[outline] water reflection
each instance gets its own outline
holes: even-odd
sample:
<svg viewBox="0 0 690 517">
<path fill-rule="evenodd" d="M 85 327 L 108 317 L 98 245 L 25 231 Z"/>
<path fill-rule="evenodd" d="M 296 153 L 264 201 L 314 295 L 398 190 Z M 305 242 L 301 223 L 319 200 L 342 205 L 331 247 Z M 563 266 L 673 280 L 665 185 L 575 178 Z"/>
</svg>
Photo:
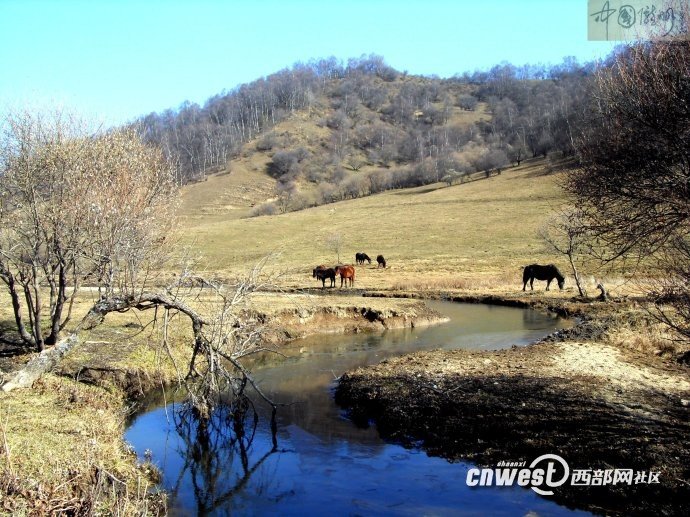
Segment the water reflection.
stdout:
<svg viewBox="0 0 690 517">
<path fill-rule="evenodd" d="M 250 452 L 259 419 L 257 413 L 249 411 L 250 404 L 243 400 L 236 404 L 219 406 L 209 420 L 201 420 L 189 405 L 184 404 L 172 412 L 177 440 L 174 448 L 182 462 L 176 480 L 168 487 L 173 500 L 179 499 L 182 491 L 191 489 L 196 506 L 196 515 L 207 515 L 224 506 L 248 481 L 260 465 L 272 454 L 278 451 L 274 432 L 271 449 L 258 459 L 250 458 Z"/>
</svg>

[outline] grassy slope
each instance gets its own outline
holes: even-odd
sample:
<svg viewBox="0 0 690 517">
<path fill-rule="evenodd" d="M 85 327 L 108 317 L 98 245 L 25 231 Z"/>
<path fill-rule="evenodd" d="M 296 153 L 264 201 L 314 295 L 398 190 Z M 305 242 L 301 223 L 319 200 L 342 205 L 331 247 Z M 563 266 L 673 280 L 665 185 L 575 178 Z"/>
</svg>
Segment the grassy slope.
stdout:
<svg viewBox="0 0 690 517">
<path fill-rule="evenodd" d="M 200 202 L 195 211 L 187 205 L 180 225 L 182 240 L 195 246 L 203 255 L 210 270 L 221 275 L 249 267 L 269 252 L 281 250 L 282 255 L 273 262 L 278 269 L 290 269 L 289 282 L 293 285 L 313 285 L 310 277 L 311 269 L 319 263 L 336 263 L 336 256 L 325 244 L 326 238 L 335 232 L 342 235 L 341 261 L 352 263 L 356 252 L 363 251 L 373 258 L 379 253 L 385 256 L 391 268 L 384 271 L 368 266 L 358 270 L 358 286 L 371 288 L 390 287 L 396 284 L 441 282 L 460 283 L 469 278 L 490 279 L 489 283 L 514 283 L 520 275 L 520 267 L 531 262 L 560 261 L 559 257 L 545 253 L 537 231 L 555 207 L 565 202 L 558 185 L 560 173 L 546 174 L 545 161 L 535 161 L 506 171 L 502 175 L 450 187 L 438 184 L 412 189 L 400 190 L 281 215 L 238 220 L 236 213 L 215 214 L 213 218 L 202 217 L 207 205 Z M 184 197 L 202 199 L 198 192 L 205 184 L 186 187 Z"/>
</svg>

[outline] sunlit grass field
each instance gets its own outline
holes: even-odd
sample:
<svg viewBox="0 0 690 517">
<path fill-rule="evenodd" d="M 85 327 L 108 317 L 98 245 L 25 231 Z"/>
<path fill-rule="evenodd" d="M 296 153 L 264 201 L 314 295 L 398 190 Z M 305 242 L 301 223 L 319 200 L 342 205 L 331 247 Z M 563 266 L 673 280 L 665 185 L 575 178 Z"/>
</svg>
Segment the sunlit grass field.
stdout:
<svg viewBox="0 0 690 517">
<path fill-rule="evenodd" d="M 181 241 L 200 255 L 206 272 L 223 277 L 251 267 L 269 253 L 280 253 L 269 261 L 268 268 L 284 273 L 283 282 L 292 287 L 313 287 L 317 282 L 311 278 L 311 270 L 318 264 L 335 264 L 339 256 L 327 245 L 328 237 L 335 234 L 341 237 L 340 262 L 353 264 L 355 252 L 365 252 L 372 258 L 373 264 L 358 267 L 355 287 L 372 289 L 383 288 L 445 287 L 486 289 L 520 283 L 522 266 L 535 262 L 552 262 L 566 266 L 562 258 L 548 251 L 538 234 L 538 229 L 566 200 L 559 186 L 563 173 L 550 173 L 546 161 L 535 160 L 516 168 L 505 169 L 501 175 L 449 187 L 442 183 L 411 189 L 399 190 L 280 215 L 241 219 L 241 211 L 230 210 L 206 216 L 205 208 L 222 194 L 223 184 L 216 178 L 216 188 L 210 189 L 204 183 L 186 187 L 182 197 L 195 199 L 196 209 L 185 201 L 178 228 Z M 388 262 L 388 269 L 376 269 L 375 256 L 383 254 Z M 225 181 L 228 189 L 233 188 L 230 172 Z"/>
</svg>

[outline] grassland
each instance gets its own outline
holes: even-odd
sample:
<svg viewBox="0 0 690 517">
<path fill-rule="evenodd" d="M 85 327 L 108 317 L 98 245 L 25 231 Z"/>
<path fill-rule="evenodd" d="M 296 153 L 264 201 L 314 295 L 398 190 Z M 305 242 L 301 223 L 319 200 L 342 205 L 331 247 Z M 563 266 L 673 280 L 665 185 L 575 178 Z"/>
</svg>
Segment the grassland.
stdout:
<svg viewBox="0 0 690 517">
<path fill-rule="evenodd" d="M 538 235 L 538 229 L 558 207 L 566 202 L 559 187 L 561 173 L 550 173 L 545 160 L 536 160 L 505 171 L 500 175 L 449 187 L 444 184 L 394 191 L 280 215 L 242 219 L 239 211 L 225 211 L 206 218 L 204 196 L 218 193 L 223 188 L 218 178 L 212 190 L 201 184 L 190 186 L 184 194 L 180 225 L 182 242 L 199 251 L 209 272 L 222 277 L 250 267 L 272 251 L 281 253 L 269 263 L 273 269 L 282 273 L 285 285 L 293 287 L 312 287 L 311 270 L 317 264 L 336 264 L 338 256 L 327 244 L 328 236 L 335 234 L 341 235 L 340 261 L 352 264 L 356 252 L 362 251 L 373 257 L 383 253 L 390 266 L 385 270 L 376 268 L 376 263 L 358 268 L 356 286 L 363 289 L 412 288 L 419 287 L 496 288 L 519 287 L 522 266 L 534 262 L 562 262 L 561 258 L 549 252 Z M 225 181 L 229 189 L 232 172 Z M 197 209 L 189 203 L 193 198 Z"/>
</svg>

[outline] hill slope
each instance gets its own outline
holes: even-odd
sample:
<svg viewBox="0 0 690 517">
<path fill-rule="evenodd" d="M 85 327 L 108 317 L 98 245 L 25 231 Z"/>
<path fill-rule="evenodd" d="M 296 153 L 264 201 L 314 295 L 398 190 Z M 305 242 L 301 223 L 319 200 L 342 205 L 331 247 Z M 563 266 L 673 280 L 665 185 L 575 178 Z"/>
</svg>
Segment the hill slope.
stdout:
<svg viewBox="0 0 690 517">
<path fill-rule="evenodd" d="M 337 256 L 327 245 L 327 238 L 336 233 L 342 240 L 340 260 L 352 264 L 356 252 L 362 251 L 373 257 L 382 253 L 389 262 L 389 269 L 377 271 L 375 263 L 358 268 L 356 286 L 361 288 L 447 286 L 490 288 L 494 286 L 520 283 L 521 267 L 528 263 L 541 261 L 558 262 L 559 258 L 545 253 L 537 231 L 555 207 L 563 203 L 562 193 L 558 187 L 559 173 L 547 173 L 545 160 L 536 160 L 508 170 L 498 176 L 449 187 L 441 183 L 413 189 L 398 190 L 279 215 L 240 219 L 233 210 L 219 211 L 209 216 L 208 204 L 186 205 L 181 225 L 182 239 L 200 250 L 210 270 L 222 276 L 248 268 L 272 251 L 282 254 L 270 262 L 274 269 L 287 272 L 283 281 L 290 286 L 313 287 L 317 284 L 311 277 L 311 269 L 318 264 L 336 264 Z M 186 187 L 185 199 L 202 198 L 199 190 L 208 188 L 205 183 Z M 483 279 L 484 285 L 473 286 L 470 279 Z"/>
</svg>

